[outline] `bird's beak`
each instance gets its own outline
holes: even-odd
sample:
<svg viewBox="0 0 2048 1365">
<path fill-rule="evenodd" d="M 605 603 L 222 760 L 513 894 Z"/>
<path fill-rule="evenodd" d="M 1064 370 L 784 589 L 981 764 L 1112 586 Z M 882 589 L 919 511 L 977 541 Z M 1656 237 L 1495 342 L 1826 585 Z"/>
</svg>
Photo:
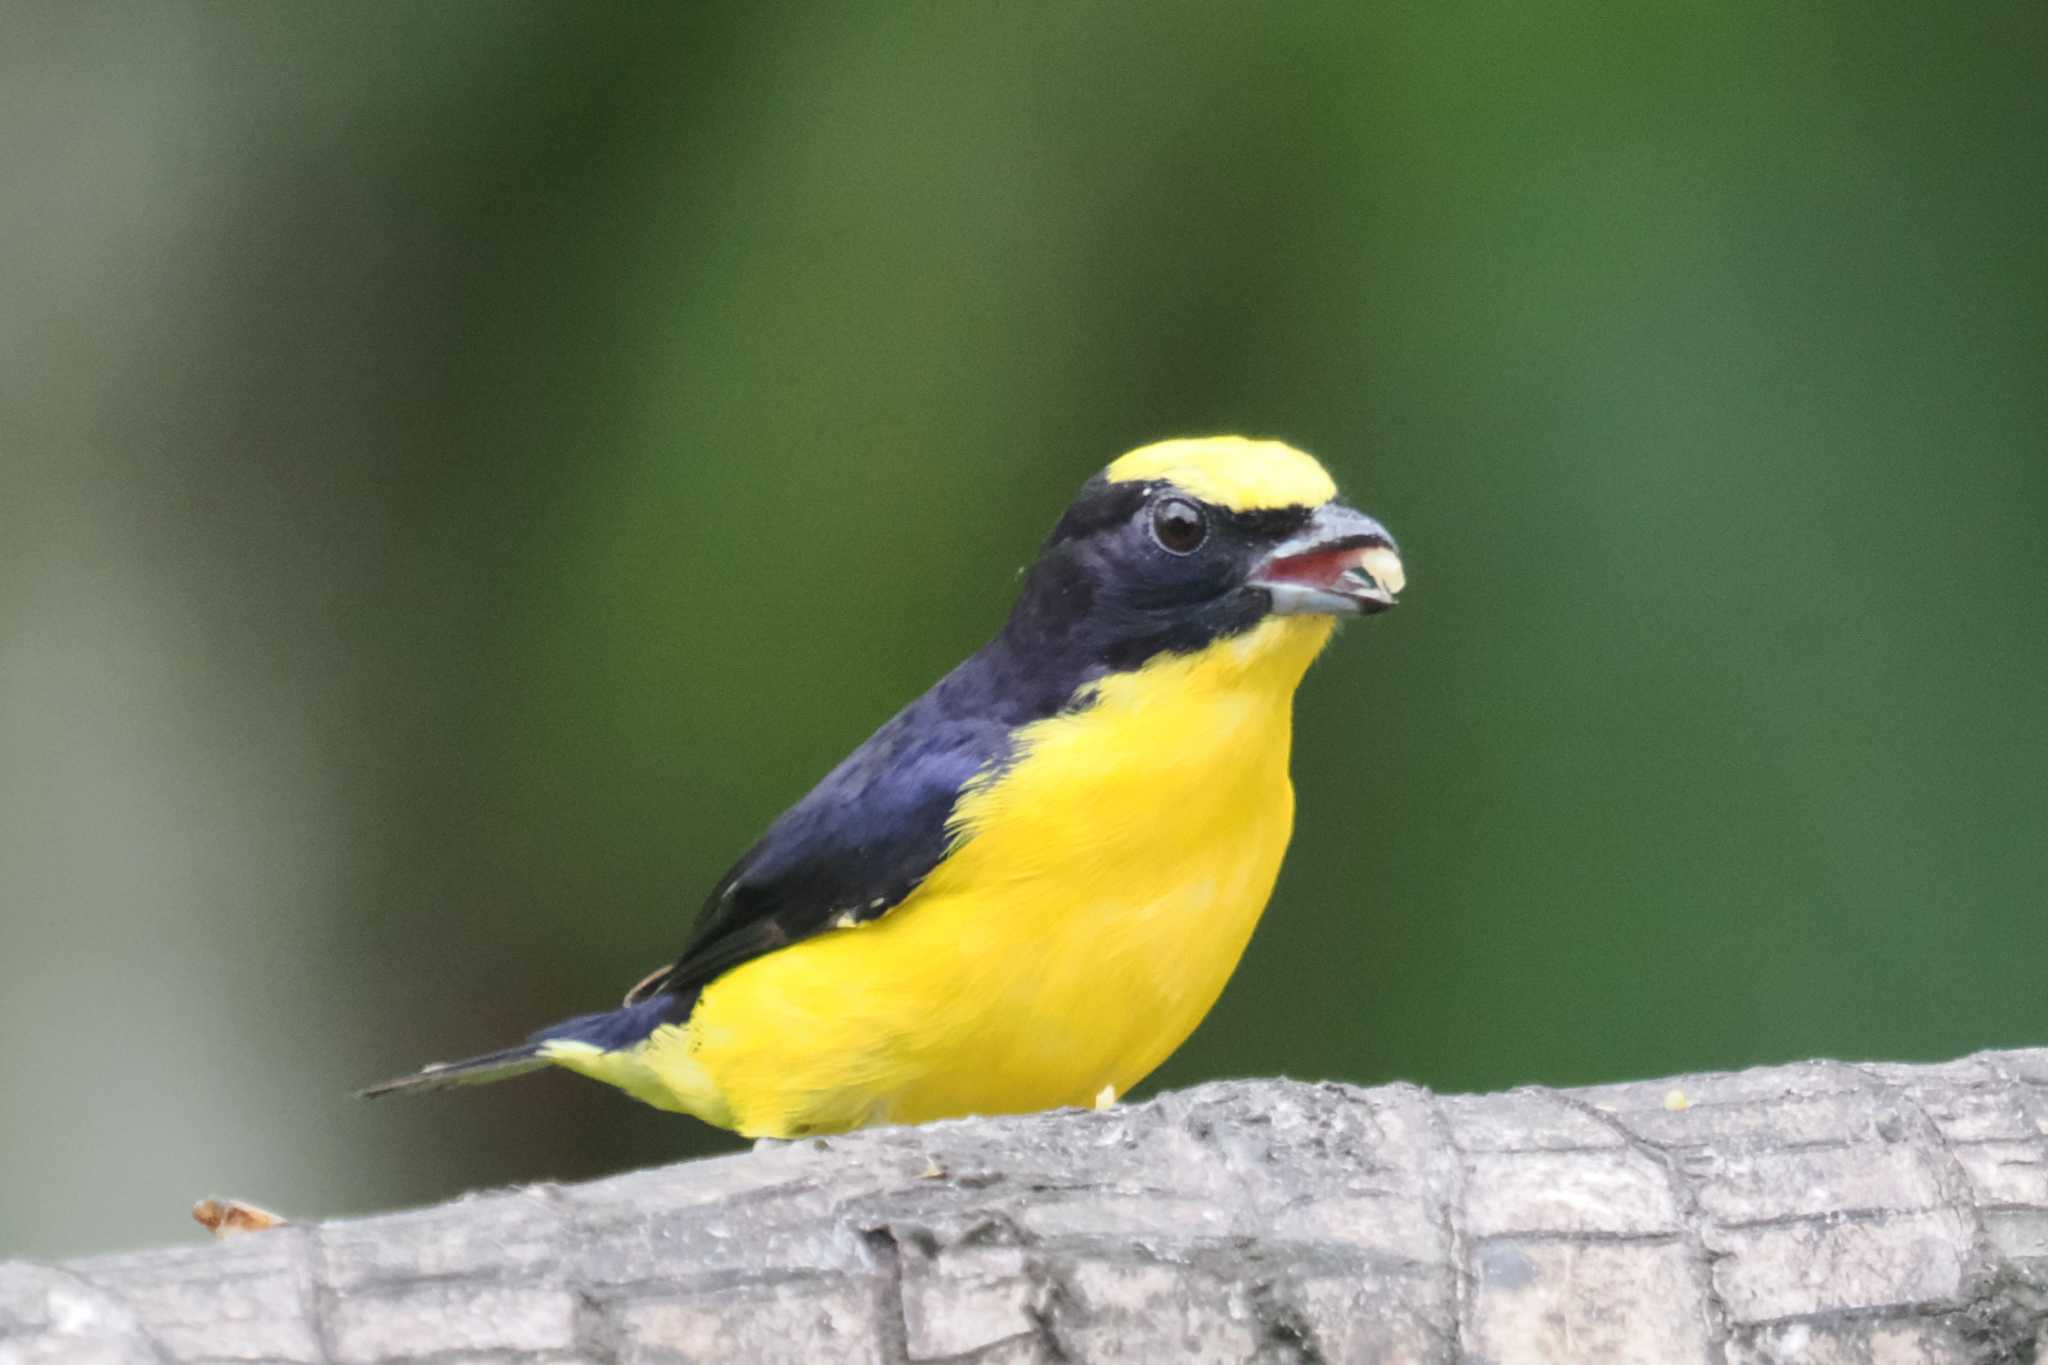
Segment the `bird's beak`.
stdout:
<svg viewBox="0 0 2048 1365">
<path fill-rule="evenodd" d="M 1361 615 L 1379 613 L 1394 605 L 1406 582 L 1397 547 L 1389 533 L 1377 521 L 1343 504 L 1330 502 L 1317 509 L 1303 531 L 1276 547 L 1250 578 L 1250 585 L 1269 592 L 1272 614 Z"/>
</svg>

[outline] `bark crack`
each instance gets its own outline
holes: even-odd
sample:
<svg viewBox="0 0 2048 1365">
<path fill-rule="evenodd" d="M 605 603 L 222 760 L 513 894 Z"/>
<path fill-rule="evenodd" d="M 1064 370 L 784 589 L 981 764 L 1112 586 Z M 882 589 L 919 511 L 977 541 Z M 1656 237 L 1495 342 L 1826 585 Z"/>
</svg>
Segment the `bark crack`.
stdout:
<svg viewBox="0 0 2048 1365">
<path fill-rule="evenodd" d="M 1073 1312 L 1075 1306 L 1072 1294 L 1056 1267 L 1042 1257 L 1032 1256 L 1026 1263 L 1026 1271 L 1035 1291 L 1025 1305 L 1025 1316 L 1048 1361 L 1068 1365 L 1078 1358 L 1068 1345 L 1060 1320 L 1063 1315 Z"/>
<path fill-rule="evenodd" d="M 1467 1176 L 1463 1155 L 1455 1139 L 1455 1131 L 1438 1095 L 1424 1091 L 1425 1109 L 1443 1163 L 1441 1180 L 1425 1183 L 1426 1196 L 1435 1198 L 1437 1219 L 1448 1262 L 1453 1316 L 1449 1341 L 1458 1360 L 1474 1357 L 1470 1247 L 1463 1216 Z"/>
<path fill-rule="evenodd" d="M 1892 1307 L 1921 1317 L 1954 1316 L 1965 1339 L 1982 1352 L 1981 1359 L 2000 1365 L 2034 1365 L 2043 1326 L 2048 1323 L 2048 1299 L 2038 1284 L 2003 1262 L 1994 1243 L 1984 1207 L 1978 1202 L 1974 1183 L 1942 1125 L 1909 1086 L 1895 1085 L 1868 1064 L 1840 1063 L 1858 1077 L 1868 1091 L 1904 1107 L 1911 1115 L 1922 1147 L 1938 1157 L 1937 1177 L 1945 1206 L 1969 1224 L 1971 1253 L 1957 1300 Z M 1988 1059 L 1982 1059 L 2020 1101 L 2024 1113 L 2025 1086 Z"/>
<path fill-rule="evenodd" d="M 1985 1272 L 1996 1258 L 1991 1248 L 1988 1228 L 1977 1205 L 1973 1182 L 1938 1121 L 1908 1088 L 1894 1086 L 1868 1065 L 1847 1062 L 1837 1064 L 1859 1079 L 1864 1089 L 1884 1103 L 1896 1103 L 1908 1112 L 1919 1135 L 1919 1144 L 1938 1160 L 1936 1175 L 1945 1205 L 1970 1227 L 1972 1274 Z"/>
<path fill-rule="evenodd" d="M 883 1359 L 891 1365 L 910 1365 L 909 1336 L 901 1247 L 894 1228 L 887 1223 L 859 1228 L 858 1234 L 869 1262 L 879 1274 L 875 1294 L 875 1317 L 879 1339 L 877 1344 Z"/>
<path fill-rule="evenodd" d="M 1663 1171 L 1700 1289 L 1707 1356 L 1712 1365 L 1726 1365 L 1733 1316 L 1715 1274 L 1718 1257 L 1707 1238 L 1713 1220 L 1701 1206 L 1698 1188 L 1677 1154 L 1633 1129 L 1615 1113 L 1568 1092 L 1539 1087 L 1532 1092 L 1615 1133 L 1635 1152 L 1654 1162 Z"/>
<path fill-rule="evenodd" d="M 1261 1342 L 1253 1361 L 1261 1362 L 1286 1362 L 1290 1365 L 1328 1365 L 1309 1316 L 1280 1292 L 1279 1286 L 1272 1280 L 1259 1280 L 1251 1286 L 1251 1305 L 1261 1330 Z"/>
</svg>

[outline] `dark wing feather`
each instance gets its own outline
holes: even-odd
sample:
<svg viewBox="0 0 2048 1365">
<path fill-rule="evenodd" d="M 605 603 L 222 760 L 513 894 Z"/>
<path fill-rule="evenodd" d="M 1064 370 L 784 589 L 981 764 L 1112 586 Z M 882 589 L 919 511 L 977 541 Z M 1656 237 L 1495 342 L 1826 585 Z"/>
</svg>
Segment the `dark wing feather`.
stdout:
<svg viewBox="0 0 2048 1365">
<path fill-rule="evenodd" d="M 685 949 L 673 966 L 646 979 L 626 998 L 630 1004 L 657 994 L 690 992 L 745 961 L 819 933 L 848 915 L 857 922 L 875 919 L 900 902 L 944 857 L 951 841 L 948 822 L 963 785 L 979 771 L 1005 761 L 1011 727 L 1000 712 L 966 705 L 975 689 L 956 686 L 976 662 L 972 660 L 885 725 L 777 820 L 716 887 L 701 911 Z"/>
</svg>

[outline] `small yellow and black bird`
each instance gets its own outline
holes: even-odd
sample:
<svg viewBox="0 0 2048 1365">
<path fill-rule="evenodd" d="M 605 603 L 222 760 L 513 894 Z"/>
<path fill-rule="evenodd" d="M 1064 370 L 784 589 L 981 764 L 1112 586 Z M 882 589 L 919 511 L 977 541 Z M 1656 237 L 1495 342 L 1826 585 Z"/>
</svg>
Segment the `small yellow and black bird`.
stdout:
<svg viewBox="0 0 2048 1365">
<path fill-rule="evenodd" d="M 1007 624 L 991 641 L 893 718 L 772 824 L 712 892 L 679 959 L 636 985 L 620 1008 L 547 1027 L 516 1048 L 429 1068 L 365 1094 L 488 1081 L 555 1064 L 614 1085 L 643 1101 L 752 1136 L 787 1137 L 886 1123 L 1114 1102 L 1187 1038 L 1220 994 L 1271 894 L 1291 832 L 1294 800 L 1289 773 L 1292 694 L 1341 617 L 1384 611 L 1404 585 L 1395 543 L 1378 522 L 1337 501 L 1335 484 L 1317 460 L 1280 442 L 1218 437 L 1164 441 L 1124 455 L 1086 483 L 1031 565 Z"/>
</svg>

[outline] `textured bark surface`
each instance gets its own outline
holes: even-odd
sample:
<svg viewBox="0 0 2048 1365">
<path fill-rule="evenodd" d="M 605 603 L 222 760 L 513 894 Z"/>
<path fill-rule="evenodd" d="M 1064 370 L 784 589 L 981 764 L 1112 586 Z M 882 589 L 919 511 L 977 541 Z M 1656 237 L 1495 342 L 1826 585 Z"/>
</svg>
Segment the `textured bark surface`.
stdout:
<svg viewBox="0 0 2048 1365">
<path fill-rule="evenodd" d="M 0 1265 L 0 1362 L 205 1360 L 622 1362 L 1189 1361 L 1848 1363 L 2032 1361 L 2048 1312 L 2048 1051 L 1990 1053 L 1939 1066 L 1811 1064 L 1590 1089 L 1442 1098 L 1417 1089 L 1260 1082 L 1218 1083 L 1132 1107 L 887 1130 L 657 1169 L 578 1186 L 534 1186 L 388 1216 L 275 1229 L 191 1246 L 65 1263 Z"/>
</svg>

